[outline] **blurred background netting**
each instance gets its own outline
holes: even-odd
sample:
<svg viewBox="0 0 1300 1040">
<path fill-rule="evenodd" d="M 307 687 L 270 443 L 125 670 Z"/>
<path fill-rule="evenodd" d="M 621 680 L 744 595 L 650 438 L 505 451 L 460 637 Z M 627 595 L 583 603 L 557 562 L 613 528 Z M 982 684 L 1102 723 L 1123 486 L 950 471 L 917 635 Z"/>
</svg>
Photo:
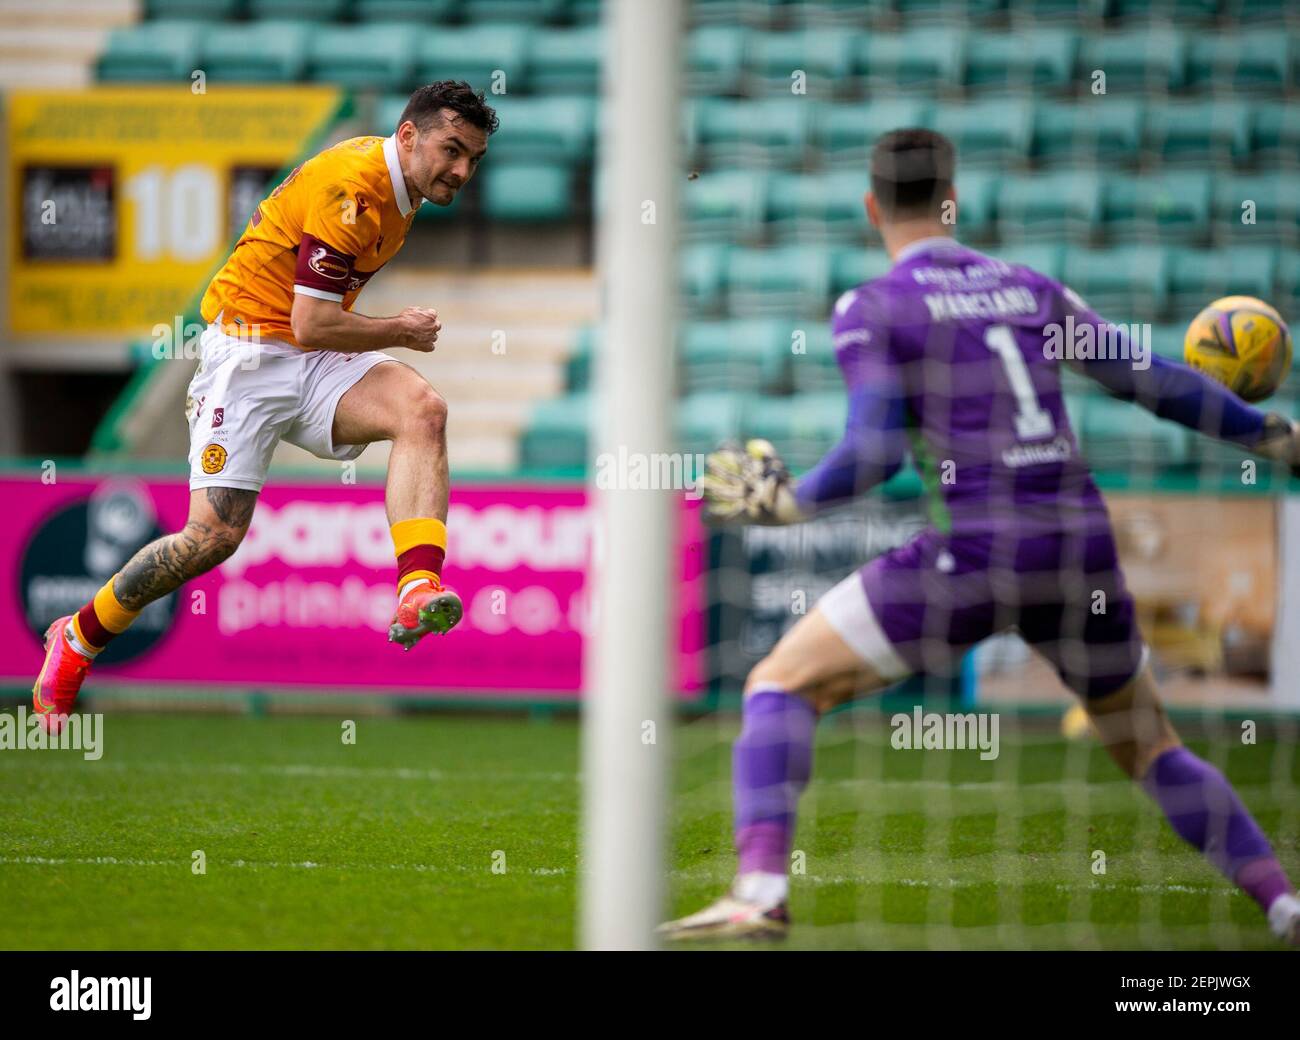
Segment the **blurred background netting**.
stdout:
<svg viewBox="0 0 1300 1040">
<path fill-rule="evenodd" d="M 1047 2 L 699 2 L 691 4 L 685 52 L 682 288 L 685 312 L 679 347 L 682 444 L 694 450 L 721 433 L 764 429 L 800 465 L 815 459 L 838 432 L 843 409 L 825 319 L 836 295 L 885 269 L 887 262 L 862 217 L 865 159 L 879 133 L 901 125 L 930 126 L 952 137 L 959 151 L 960 238 L 1064 280 L 1113 321 L 1151 323 L 1155 350 L 1179 358 L 1186 321 L 1209 300 L 1232 292 L 1258 296 L 1293 315 L 1300 292 L 1300 122 L 1296 117 L 1300 51 L 1294 5 L 1238 0 Z M 150 0 L 58 6 L 60 26 L 7 4 L 5 85 L 188 83 L 200 69 L 208 85 L 322 83 L 352 91 L 353 113 L 333 133 L 389 133 L 410 89 L 434 78 L 464 78 L 492 94 L 503 124 L 480 176 L 450 210 L 424 205 L 417 234 L 387 280 L 375 282 L 373 308 L 407 291 L 417 271 L 453 266 L 464 280 L 454 295 L 476 325 L 503 326 L 512 307 L 528 316 L 513 347 L 536 365 L 500 365 L 491 377 L 462 350 L 439 370 L 443 381 L 474 383 L 458 429 L 460 457 L 476 467 L 583 467 L 590 354 L 600 343 L 582 273 L 591 264 L 595 154 L 600 138 L 601 29 L 595 0 Z M 1214 479 L 1240 457 L 1072 386 L 1072 405 L 1086 453 L 1104 471 Z M 81 27 L 68 34 L 63 13 L 74 8 Z M 511 276 L 529 266 L 542 269 L 518 284 Z M 538 288 L 550 307 L 527 299 Z"/>
</svg>

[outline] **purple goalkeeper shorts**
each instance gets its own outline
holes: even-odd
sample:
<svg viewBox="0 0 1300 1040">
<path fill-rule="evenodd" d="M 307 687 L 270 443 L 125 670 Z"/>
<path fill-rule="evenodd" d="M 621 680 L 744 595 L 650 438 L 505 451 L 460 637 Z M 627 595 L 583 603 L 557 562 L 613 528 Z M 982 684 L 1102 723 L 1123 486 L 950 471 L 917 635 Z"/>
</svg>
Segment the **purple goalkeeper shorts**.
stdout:
<svg viewBox="0 0 1300 1040">
<path fill-rule="evenodd" d="M 986 637 L 1013 627 L 1055 666 L 1064 683 L 1083 697 L 1099 698 L 1126 684 L 1140 668 L 1145 650 L 1108 525 L 1085 532 L 943 534 L 931 528 L 858 571 L 872 614 L 897 657 L 913 671 L 951 675 L 968 649 Z"/>
</svg>

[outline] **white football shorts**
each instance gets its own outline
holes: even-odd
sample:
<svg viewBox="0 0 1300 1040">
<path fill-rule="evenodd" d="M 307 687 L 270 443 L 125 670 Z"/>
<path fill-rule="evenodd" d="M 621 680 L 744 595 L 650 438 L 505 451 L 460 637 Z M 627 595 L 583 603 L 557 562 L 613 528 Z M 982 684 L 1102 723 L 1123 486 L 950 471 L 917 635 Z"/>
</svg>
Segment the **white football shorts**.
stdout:
<svg viewBox="0 0 1300 1040">
<path fill-rule="evenodd" d="M 377 351 L 349 354 L 332 351 L 304 351 L 284 342 L 263 340 L 256 344 L 225 334 L 218 325 L 209 325 L 200 337 L 201 361 L 187 391 L 186 414 L 190 431 L 190 490 L 212 486 L 261 491 L 275 449 L 281 438 L 321 458 L 345 461 L 357 458 L 367 445 L 334 445 L 331 431 L 338 401 L 375 365 L 397 360 Z"/>
<path fill-rule="evenodd" d="M 817 607 L 830 625 L 852 650 L 882 678 L 892 682 L 908 676 L 913 671 L 899 655 L 885 633 L 866 594 L 860 570 L 855 570 L 831 589 L 817 601 Z"/>
</svg>

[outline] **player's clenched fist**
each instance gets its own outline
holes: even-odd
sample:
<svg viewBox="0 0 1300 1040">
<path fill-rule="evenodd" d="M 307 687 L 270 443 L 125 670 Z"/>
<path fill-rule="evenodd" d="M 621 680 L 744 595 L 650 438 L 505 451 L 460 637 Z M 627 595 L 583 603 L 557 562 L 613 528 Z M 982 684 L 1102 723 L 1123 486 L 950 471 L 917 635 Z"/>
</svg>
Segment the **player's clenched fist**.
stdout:
<svg viewBox="0 0 1300 1040">
<path fill-rule="evenodd" d="M 422 307 L 407 307 L 397 317 L 399 333 L 397 345 L 421 352 L 433 352 L 438 333 L 441 329 L 436 310 Z"/>
</svg>

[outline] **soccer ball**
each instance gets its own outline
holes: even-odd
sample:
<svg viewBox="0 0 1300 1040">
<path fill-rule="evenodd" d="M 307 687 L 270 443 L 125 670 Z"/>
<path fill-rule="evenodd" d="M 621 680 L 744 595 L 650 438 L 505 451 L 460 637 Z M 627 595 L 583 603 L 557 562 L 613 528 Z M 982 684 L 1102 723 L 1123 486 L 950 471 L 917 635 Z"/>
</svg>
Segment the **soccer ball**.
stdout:
<svg viewBox="0 0 1300 1040">
<path fill-rule="evenodd" d="M 1268 397 L 1276 391 L 1290 369 L 1292 358 L 1292 340 L 1287 326 L 1277 311 L 1262 301 L 1248 296 L 1230 296 L 1216 300 L 1197 315 L 1187 330 L 1184 343 L 1184 358 L 1188 365 L 1223 383 L 1245 401 L 1254 402 Z"/>
</svg>

